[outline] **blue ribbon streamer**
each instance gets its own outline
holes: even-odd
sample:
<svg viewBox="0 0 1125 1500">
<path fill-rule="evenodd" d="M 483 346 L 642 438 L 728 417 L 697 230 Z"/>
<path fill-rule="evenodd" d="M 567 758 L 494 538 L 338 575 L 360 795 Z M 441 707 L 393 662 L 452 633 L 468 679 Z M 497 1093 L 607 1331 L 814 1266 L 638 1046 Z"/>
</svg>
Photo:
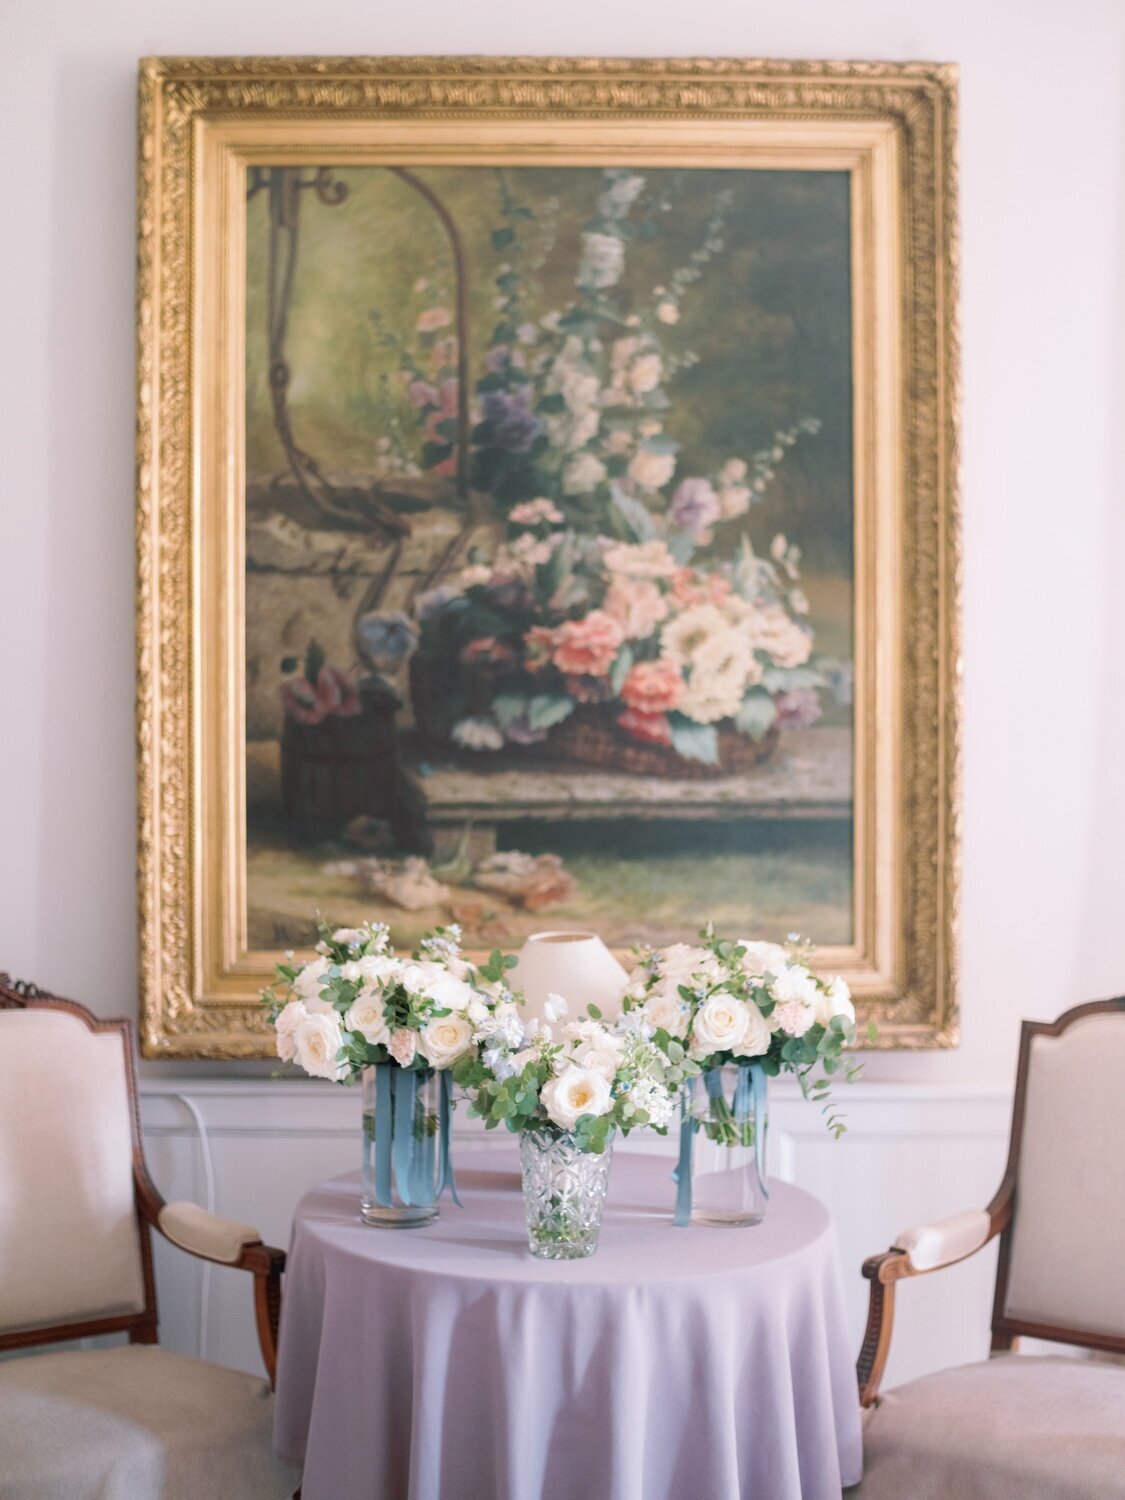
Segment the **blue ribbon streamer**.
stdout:
<svg viewBox="0 0 1125 1500">
<path fill-rule="evenodd" d="M 403 1206 L 429 1207 L 448 1185 L 453 1201 L 462 1207 L 455 1183 L 451 1157 L 452 1076 L 447 1072 L 440 1073 L 439 1109 L 436 1133 L 429 1129 L 430 1121 L 417 1121 L 420 1072 L 389 1062 L 375 1065 L 375 1200 L 381 1207 L 392 1207 L 395 1189 Z M 435 1150 L 438 1154 L 436 1185 L 435 1180 Z"/>
<path fill-rule="evenodd" d="M 732 1111 L 737 1122 L 742 1123 L 752 1114 L 755 1146 L 755 1167 L 763 1197 L 769 1198 L 765 1169 L 765 1115 L 768 1081 L 761 1064 L 756 1062 L 739 1063 L 732 1102 Z M 681 1119 L 678 1163 L 673 1175 L 677 1190 L 673 1224 L 684 1228 L 690 1223 L 692 1207 L 692 1164 L 694 1136 L 699 1123 L 693 1115 L 694 1077 L 685 1083 L 681 1097 Z M 702 1075 L 709 1100 L 723 1100 L 721 1068 L 706 1069 Z"/>
</svg>

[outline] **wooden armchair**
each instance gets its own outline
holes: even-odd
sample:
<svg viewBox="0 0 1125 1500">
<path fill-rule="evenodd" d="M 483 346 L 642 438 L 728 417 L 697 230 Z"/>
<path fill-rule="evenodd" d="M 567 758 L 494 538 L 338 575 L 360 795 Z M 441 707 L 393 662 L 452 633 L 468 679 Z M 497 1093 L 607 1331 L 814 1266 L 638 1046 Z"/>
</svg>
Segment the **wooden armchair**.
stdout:
<svg viewBox="0 0 1125 1500">
<path fill-rule="evenodd" d="M 85 1007 L 0 977 L 0 1353 L 125 1331 L 130 1342 L 116 1347 L 54 1351 L 0 1360 L 0 1494 L 11 1500 L 284 1500 L 297 1488 L 299 1474 L 274 1456 L 271 1444 L 272 1395 L 284 1252 L 265 1246 L 256 1230 L 184 1203 L 166 1204 L 147 1173 L 141 1138 L 131 1027 L 127 1019 L 97 1020 Z M 258 1333 L 269 1381 L 158 1348 L 151 1230 L 194 1255 L 252 1273 Z"/>
<path fill-rule="evenodd" d="M 1113 1362 L 1012 1353 L 1021 1335 L 1125 1356 L 1125 998 L 1076 1006 L 1051 1023 L 1023 1022 L 1008 1160 L 1002 1183 L 988 1207 L 903 1233 L 889 1250 L 865 1261 L 862 1274 L 871 1282 L 868 1322 L 857 1368 L 865 1415 L 865 1480 L 847 1494 L 866 1500 L 1105 1500 L 1125 1496 L 1125 1367 Z M 1000 1235 L 990 1360 L 925 1377 L 880 1396 L 879 1388 L 890 1345 L 896 1283 L 941 1269 L 974 1253 Z"/>
</svg>

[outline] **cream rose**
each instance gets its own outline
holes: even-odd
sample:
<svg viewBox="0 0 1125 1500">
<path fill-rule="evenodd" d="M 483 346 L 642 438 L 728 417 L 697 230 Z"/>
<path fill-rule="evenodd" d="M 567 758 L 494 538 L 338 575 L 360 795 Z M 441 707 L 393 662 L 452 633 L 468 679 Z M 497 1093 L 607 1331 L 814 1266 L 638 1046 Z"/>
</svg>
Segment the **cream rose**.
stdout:
<svg viewBox="0 0 1125 1500">
<path fill-rule="evenodd" d="M 334 1012 L 317 1012 L 306 1016 L 296 1028 L 294 1034 L 295 1056 L 301 1067 L 312 1076 L 339 1082 L 348 1075 L 348 1064 L 337 1061 L 337 1053 L 343 1045 L 344 1040 L 338 1017 Z"/>
<path fill-rule="evenodd" d="M 540 1099 L 549 1119 L 563 1131 L 573 1131 L 583 1115 L 602 1116 L 612 1108 L 612 1097 L 608 1081 L 600 1074 L 590 1069 L 571 1065 L 556 1077 L 548 1081 L 541 1090 Z"/>
<path fill-rule="evenodd" d="M 681 1038 L 687 1034 L 690 1017 L 688 1006 L 673 988 L 661 988 L 653 992 L 644 1003 L 642 1014 L 651 1026 L 665 1031 L 670 1037 Z"/>
<path fill-rule="evenodd" d="M 296 1055 L 295 1032 L 310 1013 L 302 1001 L 289 1001 L 278 1014 L 275 1024 L 277 1056 L 283 1061 L 288 1062 L 293 1060 Z"/>
<path fill-rule="evenodd" d="M 835 1016 L 843 1016 L 847 1021 L 855 1023 L 855 1010 L 849 987 L 841 977 L 837 976 L 826 989 L 819 993 L 816 1006 L 816 1021 L 826 1027 Z"/>
<path fill-rule="evenodd" d="M 786 951 L 781 945 L 769 942 L 740 939 L 736 945 L 745 949 L 741 962 L 742 971 L 749 977 L 759 977 L 767 973 L 776 973 L 787 961 Z"/>
<path fill-rule="evenodd" d="M 344 1016 L 343 1025 L 346 1030 L 360 1033 L 370 1045 L 389 1045 L 390 1034 L 385 1020 L 383 995 L 379 990 L 372 988 L 363 988 Z"/>
<path fill-rule="evenodd" d="M 733 1049 L 735 1055 L 741 1057 L 754 1057 L 764 1055 L 769 1049 L 772 1037 L 770 1025 L 756 1005 L 747 1003 L 748 1023 L 744 1034 L 739 1042 Z"/>
<path fill-rule="evenodd" d="M 291 987 L 297 998 L 303 1001 L 310 1012 L 328 1013 L 332 1008 L 330 1003 L 321 999 L 320 990 L 325 976 L 331 965 L 327 958 L 321 957 L 306 965 L 296 976 Z"/>
<path fill-rule="evenodd" d="M 607 1033 L 584 1041 L 574 1051 L 574 1062 L 582 1068 L 596 1073 L 611 1084 L 621 1061 L 621 1045 L 618 1040 Z"/>
<path fill-rule="evenodd" d="M 691 1053 L 698 1059 L 717 1052 L 734 1050 L 742 1040 L 750 1023 L 749 1005 L 728 993 L 720 991 L 705 1001 L 696 1014 L 692 1030 Z"/>
<path fill-rule="evenodd" d="M 448 1069 L 472 1046 L 472 1026 L 463 1014 L 454 1013 L 431 1021 L 419 1033 L 418 1046 L 424 1057 L 435 1069 Z"/>
</svg>

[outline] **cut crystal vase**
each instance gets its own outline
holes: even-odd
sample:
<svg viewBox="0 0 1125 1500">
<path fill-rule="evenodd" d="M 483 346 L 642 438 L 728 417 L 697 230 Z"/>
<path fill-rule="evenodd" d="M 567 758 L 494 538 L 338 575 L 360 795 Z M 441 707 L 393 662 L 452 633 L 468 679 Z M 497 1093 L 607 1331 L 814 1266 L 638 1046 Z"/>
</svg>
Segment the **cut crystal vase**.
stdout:
<svg viewBox="0 0 1125 1500">
<path fill-rule="evenodd" d="M 522 1132 L 520 1141 L 523 1189 L 530 1253 L 546 1259 L 575 1259 L 592 1255 L 597 1247 L 612 1160 L 612 1139 L 602 1153 L 581 1152 L 572 1133 L 548 1129 Z"/>
</svg>

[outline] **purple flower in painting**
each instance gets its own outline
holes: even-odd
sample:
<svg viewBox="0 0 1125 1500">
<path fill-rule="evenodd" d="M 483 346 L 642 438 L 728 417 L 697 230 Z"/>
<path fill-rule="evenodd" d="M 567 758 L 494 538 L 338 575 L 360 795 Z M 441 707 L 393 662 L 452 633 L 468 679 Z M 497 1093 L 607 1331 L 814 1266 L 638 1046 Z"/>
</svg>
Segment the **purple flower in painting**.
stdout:
<svg viewBox="0 0 1125 1500">
<path fill-rule="evenodd" d="M 358 621 L 357 632 L 360 640 L 368 655 L 373 659 L 396 665 L 404 659 L 415 647 L 418 635 L 417 626 L 402 612 L 381 613 L 374 610 L 362 616 Z"/>
<path fill-rule="evenodd" d="M 507 741 L 518 745 L 525 746 L 541 743 L 547 738 L 547 729 L 532 729 L 527 715 L 521 715 L 506 726 L 504 733 Z"/>
<path fill-rule="evenodd" d="M 815 690 L 808 688 L 797 688 L 777 694 L 774 699 L 778 727 L 784 729 L 801 729 L 809 727 L 821 717 L 822 710 L 818 695 Z"/>
<path fill-rule="evenodd" d="M 421 409 L 427 406 L 438 406 L 440 402 L 440 396 L 436 387 L 429 383 L 416 378 L 410 382 L 408 388 L 408 395 L 411 405 L 417 409 Z"/>
<path fill-rule="evenodd" d="M 482 400 L 483 417 L 491 429 L 491 439 L 495 446 L 516 453 L 525 453 L 530 449 L 541 428 L 541 422 L 530 408 L 530 388 L 522 387 L 514 391 L 492 391 L 485 394 Z"/>
<path fill-rule="evenodd" d="M 490 349 L 485 358 L 485 366 L 488 371 L 495 373 L 501 372 L 510 361 L 511 352 L 509 344 L 499 344 Z"/>
<path fill-rule="evenodd" d="M 693 535 L 697 535 L 713 524 L 720 516 L 721 510 L 718 498 L 711 484 L 705 479 L 697 477 L 685 478 L 676 488 L 669 511 L 669 520 L 675 528 Z"/>
</svg>

